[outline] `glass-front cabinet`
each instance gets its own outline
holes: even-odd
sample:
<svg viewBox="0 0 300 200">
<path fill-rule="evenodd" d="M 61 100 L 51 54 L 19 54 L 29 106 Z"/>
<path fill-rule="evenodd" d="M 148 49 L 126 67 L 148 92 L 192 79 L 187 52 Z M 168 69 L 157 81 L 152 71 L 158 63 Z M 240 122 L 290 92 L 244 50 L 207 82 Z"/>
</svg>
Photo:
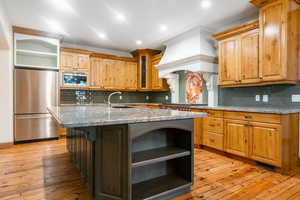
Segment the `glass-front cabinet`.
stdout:
<svg viewBox="0 0 300 200">
<path fill-rule="evenodd" d="M 37 36 L 15 33 L 14 36 L 14 65 L 20 67 L 39 68 L 54 69 L 58 69 L 59 63 L 59 40 L 57 39 Z"/>
</svg>

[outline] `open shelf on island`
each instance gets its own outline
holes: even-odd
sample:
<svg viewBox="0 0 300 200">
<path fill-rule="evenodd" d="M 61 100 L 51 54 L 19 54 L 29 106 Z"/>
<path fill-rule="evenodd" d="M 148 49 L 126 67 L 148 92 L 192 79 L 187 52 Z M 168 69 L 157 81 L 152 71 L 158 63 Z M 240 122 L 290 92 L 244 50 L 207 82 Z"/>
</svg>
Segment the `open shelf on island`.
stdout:
<svg viewBox="0 0 300 200">
<path fill-rule="evenodd" d="M 161 148 L 153 149 L 137 152 L 133 153 L 133 160 L 132 167 L 138 167 L 146 165 L 164 161 L 181 157 L 190 155 L 191 154 L 190 151 L 187 150 L 182 148 L 176 147 L 163 147 Z"/>
<path fill-rule="evenodd" d="M 179 189 L 183 187 L 189 187 L 192 183 L 183 178 L 179 176 L 173 175 L 166 175 L 160 177 L 149 180 L 135 184 L 132 187 L 132 199 L 135 200 L 146 199 L 152 197 L 150 198 L 155 198 L 155 196 L 158 196 L 163 193 L 168 193 L 175 192 Z"/>
<path fill-rule="evenodd" d="M 159 127 L 155 129 L 151 126 L 151 130 L 147 131 L 148 126 L 135 126 L 137 130 L 134 134 L 132 141 L 131 149 L 132 161 L 131 165 L 132 185 L 132 199 L 136 200 L 149 199 L 168 199 L 175 196 L 181 192 L 188 190 L 193 181 L 193 170 L 192 161 L 193 157 L 192 140 L 192 131 L 175 128 L 169 128 L 173 124 L 171 124 L 166 128 L 161 128 Z"/>
</svg>

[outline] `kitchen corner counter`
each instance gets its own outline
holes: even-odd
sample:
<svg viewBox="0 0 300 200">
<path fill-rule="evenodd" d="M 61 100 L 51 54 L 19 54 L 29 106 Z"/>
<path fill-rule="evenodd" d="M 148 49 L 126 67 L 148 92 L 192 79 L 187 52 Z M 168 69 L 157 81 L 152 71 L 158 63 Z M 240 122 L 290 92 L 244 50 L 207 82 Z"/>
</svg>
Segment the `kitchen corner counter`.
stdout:
<svg viewBox="0 0 300 200">
<path fill-rule="evenodd" d="M 276 108 L 268 107 L 248 107 L 230 106 L 218 106 L 214 107 L 206 106 L 192 106 L 189 108 L 196 109 L 202 109 L 219 110 L 230 111 L 249 112 L 258 113 L 277 114 L 287 114 L 300 113 L 300 108 L 281 107 Z"/>
<path fill-rule="evenodd" d="M 200 117 L 205 117 L 208 115 L 205 113 L 185 112 L 181 111 L 160 109 L 154 109 L 137 107 L 125 108 L 110 108 L 106 105 L 95 105 L 81 106 L 75 105 L 77 106 L 54 106 L 48 107 L 48 110 L 61 126 L 68 128 L 82 127 L 99 126 L 105 125 L 128 124 L 143 122 L 147 122 L 164 121 L 173 120 L 190 119 Z"/>
</svg>

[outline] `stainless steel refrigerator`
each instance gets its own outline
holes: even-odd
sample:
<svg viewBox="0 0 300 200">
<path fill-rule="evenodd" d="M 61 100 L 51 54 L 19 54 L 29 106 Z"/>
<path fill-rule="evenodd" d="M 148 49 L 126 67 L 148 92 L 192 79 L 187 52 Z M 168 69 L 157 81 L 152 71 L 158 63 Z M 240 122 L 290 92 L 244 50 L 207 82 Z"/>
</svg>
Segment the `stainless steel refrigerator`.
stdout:
<svg viewBox="0 0 300 200">
<path fill-rule="evenodd" d="M 19 68 L 15 68 L 14 73 L 14 136 L 15 142 L 27 141 L 34 140 L 43 139 L 54 138 L 58 137 L 57 125 L 50 115 L 47 110 L 47 106 L 52 105 L 57 105 L 58 99 L 58 73 L 56 70 L 34 69 Z"/>
</svg>

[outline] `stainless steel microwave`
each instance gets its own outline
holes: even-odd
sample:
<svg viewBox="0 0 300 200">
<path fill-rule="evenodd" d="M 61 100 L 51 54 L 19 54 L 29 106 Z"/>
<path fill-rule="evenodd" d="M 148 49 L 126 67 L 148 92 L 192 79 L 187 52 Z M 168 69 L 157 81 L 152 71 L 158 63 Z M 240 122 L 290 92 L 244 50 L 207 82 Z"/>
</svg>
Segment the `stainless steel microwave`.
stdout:
<svg viewBox="0 0 300 200">
<path fill-rule="evenodd" d="M 88 82 L 88 78 L 87 74 L 81 73 L 62 73 L 62 85 L 65 86 L 76 86 L 83 87 L 87 86 Z"/>
</svg>

